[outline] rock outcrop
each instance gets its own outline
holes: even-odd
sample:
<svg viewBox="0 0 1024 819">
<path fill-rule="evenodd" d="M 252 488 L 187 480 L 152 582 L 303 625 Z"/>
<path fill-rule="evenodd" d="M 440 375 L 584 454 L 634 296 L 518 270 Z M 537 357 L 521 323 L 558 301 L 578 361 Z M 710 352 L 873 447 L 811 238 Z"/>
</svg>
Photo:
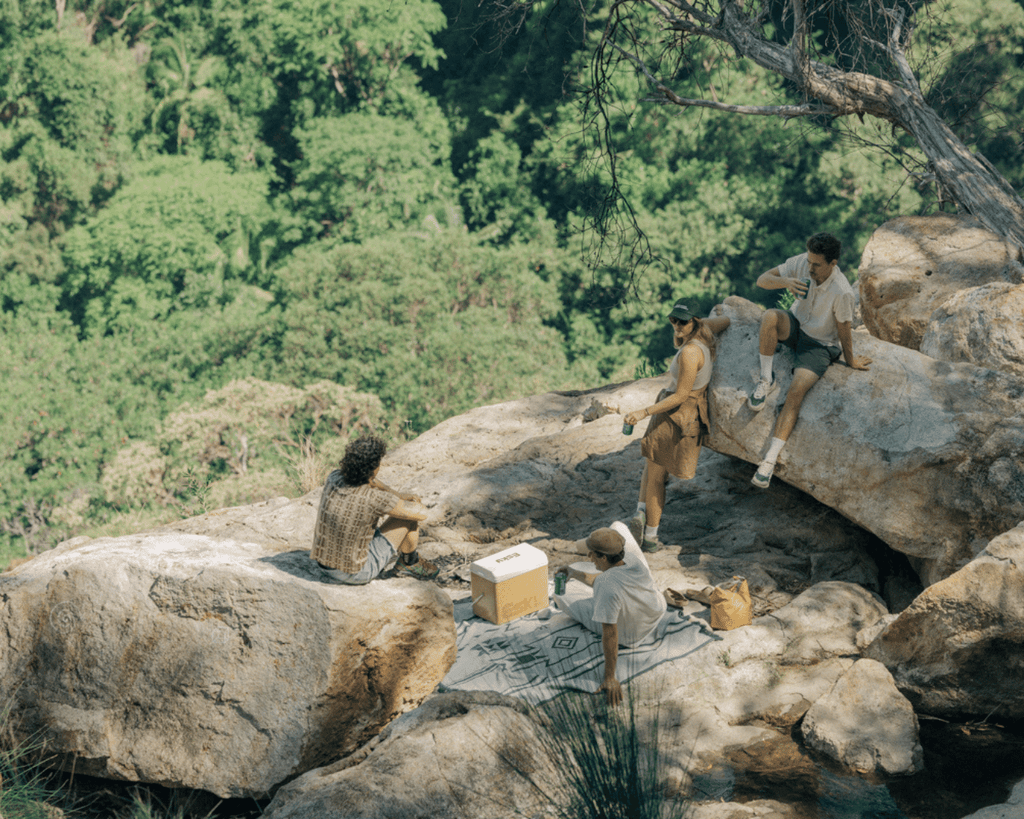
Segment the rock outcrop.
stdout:
<svg viewBox="0 0 1024 819">
<path fill-rule="evenodd" d="M 957 292 L 935 309 L 930 318 L 920 346 L 920 352 L 938 360 L 954 362 L 967 362 L 980 366 L 1009 373 L 1019 378 L 1024 377 L 1024 286 L 1005 282 L 996 282 Z"/>
<path fill-rule="evenodd" d="M 824 753 L 858 773 L 891 775 L 915 773 L 923 769 L 923 749 L 919 741 L 918 722 L 911 705 L 897 689 L 890 674 L 880 662 L 861 658 L 836 683 L 830 691 L 811 706 L 802 723 L 803 737 L 808 746 Z"/>
<path fill-rule="evenodd" d="M 976 811 L 963 819 L 1021 819 L 1024 815 L 1024 779 L 1016 784 L 1006 802 L 1002 804 L 990 806 Z"/>
<path fill-rule="evenodd" d="M 1024 720 L 1024 584 L 1024 523 L 992 540 L 978 556 L 958 572 L 925 590 L 921 595 L 876 637 L 865 653 L 884 664 L 918 711 L 949 717 L 969 715 L 1006 720 Z"/>
<path fill-rule="evenodd" d="M 926 217 L 900 217 L 886 222 L 875 231 L 864 249 L 858 272 L 861 312 L 864 323 L 873 336 L 915 350 L 920 349 L 934 311 L 958 292 L 995 282 L 1021 283 L 1024 272 L 1018 250 L 969 216 L 940 214 Z"/>
<path fill-rule="evenodd" d="M 356 816 L 366 819 L 404 819 L 411 816 L 450 817 L 454 819 L 505 819 L 536 815 L 551 805 L 564 786 L 560 772 L 547 753 L 542 728 L 521 701 L 488 692 L 457 692 L 435 695 L 415 711 L 394 721 L 373 743 L 356 756 L 306 774 L 282 787 L 263 815 L 267 819 L 323 819 Z"/>
<path fill-rule="evenodd" d="M 70 542 L 0 577 L 0 702 L 12 701 L 18 731 L 45 742 L 47 749 L 81 774 L 207 790 L 224 797 L 261 796 L 285 780 L 355 750 L 399 714 L 412 708 L 429 695 L 455 659 L 455 640 L 451 601 L 437 587 L 408 578 L 361 587 L 331 585 L 308 556 L 308 542 L 290 544 L 290 549 L 167 531 L 153 534 Z M 275 509 L 253 509 L 252 520 Z M 285 539 L 265 529 L 265 540 Z"/>
<path fill-rule="evenodd" d="M 925 583 L 934 583 L 964 566 L 991 538 L 1024 520 L 1024 382 L 1008 374 L 965 364 L 949 364 L 854 331 L 855 354 L 873 359 L 868 372 L 855 371 L 839 363 L 831 366 L 805 399 L 798 422 L 774 473 L 871 532 L 894 549 L 912 557 Z M 792 377 L 792 357 L 787 347 L 776 354 L 775 369 L 780 388 L 772 405 L 755 414 L 745 404 L 757 363 L 757 338 L 760 307 L 732 296 L 725 304 L 733 325 L 722 335 L 710 392 L 714 426 L 708 446 L 756 464 L 764 454 L 776 415 Z"/>
</svg>

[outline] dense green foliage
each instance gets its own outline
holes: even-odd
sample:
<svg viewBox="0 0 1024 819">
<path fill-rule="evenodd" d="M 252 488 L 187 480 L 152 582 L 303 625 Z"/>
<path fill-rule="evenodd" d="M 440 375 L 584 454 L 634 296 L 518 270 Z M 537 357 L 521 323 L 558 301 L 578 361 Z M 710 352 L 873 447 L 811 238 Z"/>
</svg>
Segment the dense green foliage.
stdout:
<svg viewBox="0 0 1024 819">
<path fill-rule="evenodd" d="M 800 250 L 804 236 L 827 227 L 847 242 L 842 265 L 852 272 L 869 233 L 885 218 L 927 206 L 885 155 L 852 146 L 830 128 L 680 111 L 637 103 L 637 78 L 621 76 L 621 97 L 602 120 L 587 119 L 578 91 L 605 6 L 543 0 L 515 27 L 489 18 L 494 6 L 451 0 L 202 0 L 83 0 L 55 3 L 0 2 L 0 369 L 5 387 L 0 414 L 0 566 L 8 550 L 41 548 L 67 535 L 132 521 L 309 489 L 349 436 L 372 427 L 398 442 L 470 407 L 554 388 L 583 388 L 631 376 L 638 364 L 660 363 L 672 350 L 662 316 L 666 302 L 684 296 L 705 310 L 731 292 L 770 302 L 752 289 L 755 276 Z M 920 27 L 930 100 L 1016 184 L 1021 183 L 1022 11 L 1008 0 L 951 4 Z M 695 52 L 679 77 L 698 97 L 711 85 L 733 101 L 758 101 L 787 91 L 726 54 Z M 611 221 L 595 234 L 580 227 L 601 210 L 613 170 L 656 259 L 634 272 L 611 252 L 624 237 Z M 600 155 L 599 126 L 614 134 L 615 166 Z"/>
</svg>

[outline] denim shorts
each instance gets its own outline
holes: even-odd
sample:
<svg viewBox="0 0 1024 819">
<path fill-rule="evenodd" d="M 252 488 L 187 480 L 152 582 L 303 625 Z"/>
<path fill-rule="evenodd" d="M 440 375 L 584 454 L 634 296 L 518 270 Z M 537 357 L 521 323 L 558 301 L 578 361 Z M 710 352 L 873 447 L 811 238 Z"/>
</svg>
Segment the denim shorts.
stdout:
<svg viewBox="0 0 1024 819">
<path fill-rule="evenodd" d="M 786 313 L 790 322 L 790 332 L 788 337 L 780 343 L 790 347 L 794 352 L 795 364 L 794 369 L 802 368 L 814 372 L 819 378 L 823 376 L 828 367 L 841 356 L 841 348 L 831 345 L 825 345 L 809 336 L 801 331 L 799 321 L 792 312 L 787 310 Z"/>
<path fill-rule="evenodd" d="M 362 569 L 358 572 L 351 574 L 319 564 L 326 574 L 332 579 L 340 583 L 348 585 L 364 585 L 387 569 L 397 556 L 395 548 L 377 527 L 369 545 L 366 561 Z"/>
</svg>

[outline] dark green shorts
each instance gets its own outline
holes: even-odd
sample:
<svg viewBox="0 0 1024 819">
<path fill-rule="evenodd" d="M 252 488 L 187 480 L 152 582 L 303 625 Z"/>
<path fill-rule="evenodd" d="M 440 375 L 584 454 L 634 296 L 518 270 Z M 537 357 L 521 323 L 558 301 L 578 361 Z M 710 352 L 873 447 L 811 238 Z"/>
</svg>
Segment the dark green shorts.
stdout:
<svg viewBox="0 0 1024 819">
<path fill-rule="evenodd" d="M 790 323 L 790 332 L 788 338 L 780 342 L 794 350 L 795 368 L 802 368 L 812 371 L 820 378 L 825 372 L 829 365 L 838 359 L 841 354 L 841 349 L 835 346 L 822 344 L 801 331 L 799 321 L 792 312 L 786 310 Z"/>
</svg>

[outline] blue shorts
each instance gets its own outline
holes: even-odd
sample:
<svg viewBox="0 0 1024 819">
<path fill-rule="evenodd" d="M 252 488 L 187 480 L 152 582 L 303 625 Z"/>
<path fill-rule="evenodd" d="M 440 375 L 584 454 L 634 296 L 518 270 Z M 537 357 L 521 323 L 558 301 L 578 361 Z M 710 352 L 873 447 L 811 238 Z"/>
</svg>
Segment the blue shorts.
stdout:
<svg viewBox="0 0 1024 819">
<path fill-rule="evenodd" d="M 340 583 L 348 585 L 364 585 L 387 569 L 397 556 L 395 548 L 377 527 L 370 542 L 366 560 L 362 569 L 358 572 L 351 574 L 319 564 L 326 574 L 332 579 Z"/>
<path fill-rule="evenodd" d="M 790 322 L 790 332 L 788 338 L 779 342 L 791 348 L 794 352 L 795 364 L 795 369 L 800 368 L 812 371 L 819 377 L 823 376 L 828 367 L 840 357 L 841 349 L 835 346 L 822 344 L 801 331 L 799 321 L 791 311 L 785 310 Z"/>
</svg>

